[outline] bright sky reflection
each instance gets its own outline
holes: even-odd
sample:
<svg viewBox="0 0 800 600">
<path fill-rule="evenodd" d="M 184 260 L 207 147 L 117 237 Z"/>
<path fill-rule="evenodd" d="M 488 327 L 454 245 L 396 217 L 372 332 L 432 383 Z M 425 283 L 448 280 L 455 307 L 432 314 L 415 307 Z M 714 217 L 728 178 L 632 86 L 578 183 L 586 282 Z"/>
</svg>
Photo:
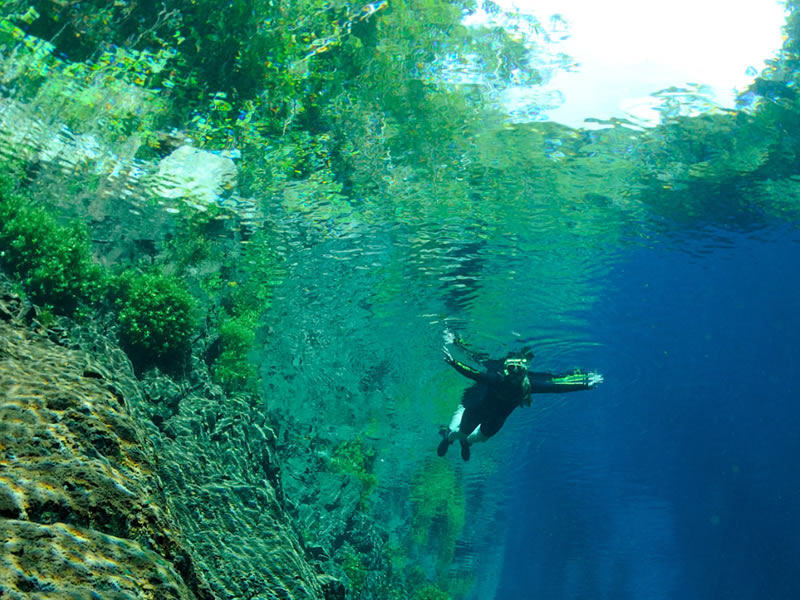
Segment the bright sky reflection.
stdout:
<svg viewBox="0 0 800 600">
<path fill-rule="evenodd" d="M 649 94 L 673 86 L 681 87 L 689 83 L 710 85 L 713 90 L 715 103 L 733 108 L 736 91 L 742 91 L 765 66 L 764 60 L 775 56 L 783 41 L 781 29 L 785 21 L 784 4 L 777 0 L 627 0 L 516 0 L 514 4 L 524 11 L 533 14 L 546 26 L 552 14 L 560 14 L 568 25 L 569 37 L 558 44 L 559 50 L 573 57 L 580 66 L 573 72 L 559 72 L 546 88 L 561 91 L 565 102 L 558 108 L 545 112 L 550 119 L 577 127 L 582 125 L 584 118 L 634 117 L 646 121 L 658 118 L 650 108 Z M 500 5 L 511 6 L 510 0 L 500 0 Z"/>
</svg>

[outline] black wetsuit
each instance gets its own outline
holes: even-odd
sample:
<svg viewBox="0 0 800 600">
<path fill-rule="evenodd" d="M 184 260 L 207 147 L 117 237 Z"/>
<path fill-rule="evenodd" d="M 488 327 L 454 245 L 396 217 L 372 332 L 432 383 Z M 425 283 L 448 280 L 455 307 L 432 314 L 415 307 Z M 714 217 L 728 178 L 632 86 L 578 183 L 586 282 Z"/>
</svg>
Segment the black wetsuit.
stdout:
<svg viewBox="0 0 800 600">
<path fill-rule="evenodd" d="M 450 364 L 461 374 L 476 382 L 464 391 L 461 402 L 465 409 L 461 419 L 459 430 L 463 435 L 469 435 L 480 425 L 480 432 L 488 438 L 498 432 L 514 409 L 527 400 L 527 395 L 535 393 L 562 393 L 589 389 L 588 375 L 578 371 L 556 375 L 549 373 L 527 371 L 530 388 L 524 392 L 519 382 L 511 381 L 502 374 L 503 361 L 488 361 L 485 372 L 478 371 L 454 359 Z"/>
</svg>

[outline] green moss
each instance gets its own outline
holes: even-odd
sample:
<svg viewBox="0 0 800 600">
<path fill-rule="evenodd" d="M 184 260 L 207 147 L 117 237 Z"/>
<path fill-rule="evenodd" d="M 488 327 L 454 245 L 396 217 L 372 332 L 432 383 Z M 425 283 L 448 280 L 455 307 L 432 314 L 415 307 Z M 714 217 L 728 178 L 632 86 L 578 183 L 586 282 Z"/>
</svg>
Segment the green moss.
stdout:
<svg viewBox="0 0 800 600">
<path fill-rule="evenodd" d="M 411 537 L 414 542 L 421 545 L 433 545 L 437 550 L 439 571 L 443 573 L 452 559 L 455 549 L 456 541 L 464 526 L 466 515 L 466 502 L 461 484 L 449 462 L 434 460 L 426 463 L 414 478 L 411 494 L 411 499 L 414 509 L 414 515 L 411 528 Z"/>
<path fill-rule="evenodd" d="M 256 374 L 255 366 L 248 360 L 248 355 L 253 345 L 258 319 L 254 313 L 245 313 L 236 317 L 230 318 L 222 322 L 219 328 L 222 351 L 213 364 L 212 372 L 215 381 L 229 390 L 237 388 L 242 389 L 253 385 Z"/>
<path fill-rule="evenodd" d="M 377 485 L 377 476 L 372 472 L 376 456 L 376 450 L 365 443 L 363 437 L 359 436 L 353 439 L 345 441 L 335 448 L 333 455 L 333 465 L 339 470 L 357 477 L 362 484 L 361 500 L 363 504 Z"/>
<path fill-rule="evenodd" d="M 171 363 L 182 358 L 188 350 L 191 335 L 195 332 L 197 323 L 196 303 L 178 279 L 156 272 L 143 274 L 125 273 L 115 280 L 116 296 L 115 303 L 119 311 L 120 336 L 133 361 L 139 365 L 157 362 Z"/>
<path fill-rule="evenodd" d="M 451 600 L 451 596 L 434 584 L 430 584 L 416 591 L 411 600 Z"/>
<path fill-rule="evenodd" d="M 106 286 L 102 269 L 92 261 L 88 235 L 84 226 L 78 222 L 65 226 L 60 224 L 42 208 L 31 204 L 30 199 L 14 191 L 10 182 L 6 179 L 0 186 L 0 265 L 13 277 L 21 282 L 25 291 L 35 303 L 49 305 L 55 313 L 72 315 L 80 304 L 91 304 L 100 298 Z"/>
</svg>

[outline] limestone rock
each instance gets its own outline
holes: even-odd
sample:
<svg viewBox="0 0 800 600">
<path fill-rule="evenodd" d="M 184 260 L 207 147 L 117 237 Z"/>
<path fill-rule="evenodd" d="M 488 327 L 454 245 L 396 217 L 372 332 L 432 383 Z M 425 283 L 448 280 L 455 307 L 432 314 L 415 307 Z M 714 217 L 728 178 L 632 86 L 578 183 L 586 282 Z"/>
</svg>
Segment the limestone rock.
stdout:
<svg viewBox="0 0 800 600">
<path fill-rule="evenodd" d="M 141 382 L 148 401 L 143 407 L 158 424 L 150 434 L 159 456 L 160 476 L 168 493 L 168 502 L 197 558 L 197 565 L 219 598 L 291 598 L 295 600 L 320 600 L 327 597 L 320 584 L 317 571 L 310 566 L 297 539 L 294 527 L 283 507 L 279 469 L 274 449 L 275 435 L 266 420 L 265 411 L 249 397 L 229 397 L 208 391 L 201 380 L 189 382 L 192 389 L 181 389 L 169 384 L 163 376 L 151 371 Z"/>
<path fill-rule="evenodd" d="M 154 176 L 153 193 L 164 198 L 181 198 L 198 210 L 205 211 L 210 205 L 220 203 L 224 195 L 236 186 L 237 169 L 232 159 L 186 145 L 178 148 L 159 162 L 158 173 Z"/>
<path fill-rule="evenodd" d="M 11 314 L 24 314 L 25 310 L 8 308 L 14 302 L 5 297 L 0 317 L 0 432 L 0 542 L 0 596 L 18 599 L 26 592 L 42 598 L 90 597 L 93 592 L 105 598 L 158 599 L 210 598 L 174 528 L 174 522 L 166 512 L 151 458 L 143 445 L 127 409 L 125 395 L 115 386 L 113 375 L 85 354 L 62 348 L 43 336 L 7 317 Z"/>
<path fill-rule="evenodd" d="M 89 326 L 37 327 L 36 310 L 4 291 L 0 278 L 0 591 L 2 599 L 89 598 L 136 600 L 263 598 L 310 600 L 341 597 L 342 585 L 309 564 L 284 507 L 274 446 L 275 436 L 253 398 L 226 397 L 199 368 L 180 383 L 154 371 L 137 381 L 123 352 Z"/>
</svg>

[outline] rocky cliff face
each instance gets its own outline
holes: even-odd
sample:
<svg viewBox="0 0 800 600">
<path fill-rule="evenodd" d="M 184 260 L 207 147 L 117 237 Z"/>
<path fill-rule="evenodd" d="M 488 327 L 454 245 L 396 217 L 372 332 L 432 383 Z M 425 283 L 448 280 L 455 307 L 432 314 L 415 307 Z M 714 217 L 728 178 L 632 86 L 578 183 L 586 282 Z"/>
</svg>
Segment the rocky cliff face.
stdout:
<svg viewBox="0 0 800 600">
<path fill-rule="evenodd" d="M 94 598 L 112 599 L 268 598 L 319 599 L 341 595 L 341 584 L 315 571 L 307 562 L 282 508 L 273 451 L 274 435 L 247 398 L 228 399 L 200 377 L 180 384 L 155 373 L 138 383 L 125 354 L 90 328 L 71 330 L 39 325 L 35 310 L 0 284 L 0 543 L 0 596 L 11 598 Z"/>
</svg>

